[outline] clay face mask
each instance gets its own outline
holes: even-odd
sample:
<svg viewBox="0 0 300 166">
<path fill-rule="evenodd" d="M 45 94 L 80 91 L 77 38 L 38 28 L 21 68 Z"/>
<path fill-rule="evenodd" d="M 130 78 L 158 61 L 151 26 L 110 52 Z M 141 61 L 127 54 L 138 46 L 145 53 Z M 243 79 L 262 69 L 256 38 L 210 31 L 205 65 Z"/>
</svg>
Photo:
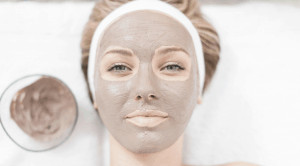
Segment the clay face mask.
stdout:
<svg viewBox="0 0 300 166">
<path fill-rule="evenodd" d="M 161 13 L 149 11 L 137 11 L 125 15 L 109 26 L 105 32 L 98 46 L 95 68 L 95 101 L 101 118 L 111 134 L 120 144 L 132 152 L 141 153 L 147 153 L 160 151 L 172 145 L 179 137 L 183 132 L 189 120 L 196 103 L 199 90 L 197 84 L 198 80 L 197 67 L 197 62 L 192 39 L 186 29 L 178 22 L 172 18 Z"/>
<path fill-rule="evenodd" d="M 27 134 L 33 138 L 38 141 L 43 142 L 51 141 L 62 136 L 66 131 L 72 127 L 76 118 L 76 103 L 73 96 L 69 90 L 64 84 L 53 78 L 47 77 L 43 77 L 31 84 L 18 91 L 11 102 L 10 107 L 10 111 L 11 117 L 22 130 Z"/>
</svg>

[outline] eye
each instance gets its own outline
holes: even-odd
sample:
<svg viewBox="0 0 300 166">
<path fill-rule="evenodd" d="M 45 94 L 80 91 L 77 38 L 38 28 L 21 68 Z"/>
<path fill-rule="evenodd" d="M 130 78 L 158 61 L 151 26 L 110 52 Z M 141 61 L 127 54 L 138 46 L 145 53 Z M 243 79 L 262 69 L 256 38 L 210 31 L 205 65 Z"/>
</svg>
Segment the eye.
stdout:
<svg viewBox="0 0 300 166">
<path fill-rule="evenodd" d="M 164 70 L 173 71 L 177 71 L 184 70 L 184 68 L 180 65 L 176 63 L 174 64 L 173 62 L 172 64 L 168 64 L 163 67 L 160 71 Z"/>
<path fill-rule="evenodd" d="M 131 68 L 130 68 L 127 66 L 123 64 L 114 64 L 113 66 L 108 69 L 108 71 L 123 72 L 128 71 L 132 71 Z"/>
</svg>

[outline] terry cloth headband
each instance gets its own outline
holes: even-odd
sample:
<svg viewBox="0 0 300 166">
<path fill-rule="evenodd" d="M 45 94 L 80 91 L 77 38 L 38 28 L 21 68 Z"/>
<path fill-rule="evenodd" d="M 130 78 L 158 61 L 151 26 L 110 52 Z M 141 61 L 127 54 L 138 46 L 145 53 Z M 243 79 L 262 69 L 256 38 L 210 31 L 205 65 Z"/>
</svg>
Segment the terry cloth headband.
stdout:
<svg viewBox="0 0 300 166">
<path fill-rule="evenodd" d="M 96 59 L 97 47 L 102 38 L 104 30 L 120 17 L 131 12 L 143 10 L 148 10 L 157 11 L 165 14 L 173 18 L 182 24 L 188 31 L 193 41 L 197 59 L 198 65 L 200 84 L 200 95 L 202 95 L 203 88 L 204 84 L 205 74 L 205 66 L 203 53 L 201 41 L 198 33 L 196 29 L 191 22 L 181 11 L 167 3 L 163 2 L 159 0 L 137 0 L 126 3 L 113 11 L 104 18 L 99 24 L 93 36 L 92 40 L 89 54 L 88 67 L 88 79 L 90 90 L 92 94 L 93 100 L 95 100 L 94 72 L 95 64 Z"/>
</svg>

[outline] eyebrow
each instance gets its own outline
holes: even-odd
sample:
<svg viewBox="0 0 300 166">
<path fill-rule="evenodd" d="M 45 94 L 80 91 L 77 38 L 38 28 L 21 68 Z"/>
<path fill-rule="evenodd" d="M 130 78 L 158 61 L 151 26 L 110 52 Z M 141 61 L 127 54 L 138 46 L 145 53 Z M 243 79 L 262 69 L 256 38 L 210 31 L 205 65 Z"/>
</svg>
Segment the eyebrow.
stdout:
<svg viewBox="0 0 300 166">
<path fill-rule="evenodd" d="M 168 53 L 169 52 L 173 52 L 180 51 L 186 53 L 188 55 L 189 55 L 187 51 L 184 49 L 180 47 L 176 46 L 163 46 L 163 48 L 161 48 L 161 47 L 157 49 L 158 52 L 164 54 Z"/>
<path fill-rule="evenodd" d="M 119 47 L 111 47 L 113 48 L 109 48 L 105 51 L 104 56 L 108 54 L 119 54 L 127 56 L 131 56 L 133 55 L 133 51 L 127 48 Z"/>
</svg>

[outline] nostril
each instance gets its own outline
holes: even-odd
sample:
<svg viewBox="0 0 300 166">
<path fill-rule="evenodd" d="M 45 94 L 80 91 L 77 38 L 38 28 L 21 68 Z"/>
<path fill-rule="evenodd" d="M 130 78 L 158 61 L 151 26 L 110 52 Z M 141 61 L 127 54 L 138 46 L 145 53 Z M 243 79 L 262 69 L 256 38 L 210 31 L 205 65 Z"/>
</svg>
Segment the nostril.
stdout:
<svg viewBox="0 0 300 166">
<path fill-rule="evenodd" d="M 148 96 L 149 99 L 153 99 L 157 97 L 156 96 L 151 94 L 151 95 Z"/>
<path fill-rule="evenodd" d="M 142 97 L 138 95 L 136 98 L 136 100 L 140 100 Z"/>
</svg>

